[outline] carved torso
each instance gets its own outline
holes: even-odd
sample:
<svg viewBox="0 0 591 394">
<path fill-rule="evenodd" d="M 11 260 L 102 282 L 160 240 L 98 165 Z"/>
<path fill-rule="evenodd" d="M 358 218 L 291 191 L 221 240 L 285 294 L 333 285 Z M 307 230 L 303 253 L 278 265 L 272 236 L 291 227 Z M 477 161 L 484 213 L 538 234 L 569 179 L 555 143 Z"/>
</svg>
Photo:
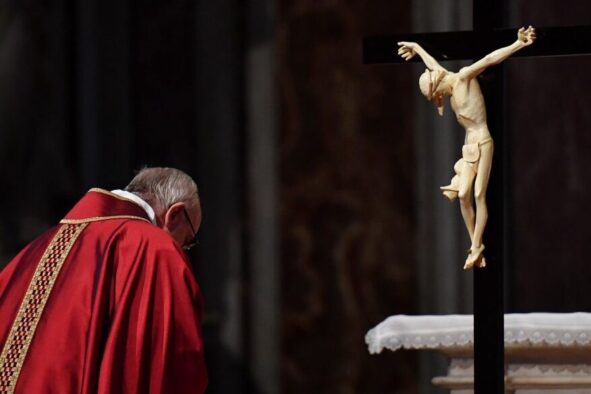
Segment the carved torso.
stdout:
<svg viewBox="0 0 591 394">
<path fill-rule="evenodd" d="M 466 131 L 466 143 L 475 143 L 490 137 L 490 135 L 486 121 L 486 110 L 483 95 L 476 79 L 463 79 L 457 76 L 457 74 L 452 74 L 452 93 L 450 99 L 451 107 L 455 114 L 458 122 Z"/>
</svg>

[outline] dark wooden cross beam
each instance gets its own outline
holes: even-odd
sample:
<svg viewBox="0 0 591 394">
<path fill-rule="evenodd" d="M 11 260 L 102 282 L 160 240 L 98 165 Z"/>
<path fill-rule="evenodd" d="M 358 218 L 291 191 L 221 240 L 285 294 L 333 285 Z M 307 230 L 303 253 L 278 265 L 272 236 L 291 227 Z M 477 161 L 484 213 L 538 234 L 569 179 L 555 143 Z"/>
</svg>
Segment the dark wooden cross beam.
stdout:
<svg viewBox="0 0 591 394">
<path fill-rule="evenodd" d="M 368 37 L 364 38 L 363 51 L 363 60 L 365 64 L 408 63 L 397 54 L 398 47 L 396 43 L 400 41 L 412 41 L 417 42 L 430 54 L 439 61 L 472 59 L 477 60 L 477 54 L 487 54 L 499 48 L 509 45 L 516 40 L 517 29 L 521 26 L 511 29 L 499 29 L 477 32 L 469 31 L 380 36 Z M 540 28 L 535 26 L 538 40 L 532 45 L 513 54 L 510 58 L 525 57 L 582 55 L 591 53 L 591 26 L 583 26 Z M 422 62 L 418 55 L 408 62 Z"/>
<path fill-rule="evenodd" d="M 504 133 L 504 110 L 503 68 L 502 64 L 488 69 L 480 82 L 486 102 L 489 128 L 495 141 L 495 154 L 487 196 L 489 211 L 489 220 L 485 234 L 486 255 L 488 266 L 484 269 L 474 269 L 474 341 L 475 379 L 474 386 L 476 394 L 491 393 L 504 393 L 504 337 L 503 266 L 507 260 L 508 250 L 506 246 L 508 235 L 506 218 L 510 201 L 507 184 L 509 163 L 508 150 Z M 363 38 L 363 59 L 365 64 L 406 63 L 397 55 L 398 41 L 415 41 L 439 61 L 468 59 L 477 60 L 494 50 L 511 44 L 516 38 L 518 26 L 512 29 L 496 29 L 504 23 L 504 1 L 474 0 L 474 31 L 380 36 Z M 534 44 L 516 53 L 513 57 L 552 56 L 565 56 L 591 54 L 591 26 L 541 28 L 534 25 L 538 38 Z M 412 61 L 420 61 L 419 55 Z M 457 263 L 460 270 L 462 261 Z"/>
</svg>

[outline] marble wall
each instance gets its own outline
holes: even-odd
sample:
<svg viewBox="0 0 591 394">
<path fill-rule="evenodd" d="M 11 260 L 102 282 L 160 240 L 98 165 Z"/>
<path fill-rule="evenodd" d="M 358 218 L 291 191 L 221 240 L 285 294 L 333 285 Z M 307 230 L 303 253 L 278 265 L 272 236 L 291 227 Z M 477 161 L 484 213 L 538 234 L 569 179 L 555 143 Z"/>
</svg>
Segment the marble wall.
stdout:
<svg viewBox="0 0 591 394">
<path fill-rule="evenodd" d="M 409 2 L 373 1 L 280 1 L 277 40 L 279 66 L 280 112 L 280 197 L 282 284 L 282 393 L 376 393 L 391 392 L 410 393 L 416 390 L 416 360 L 414 354 L 402 352 L 370 357 L 363 341 L 365 332 L 389 314 L 416 312 L 415 229 L 413 183 L 412 101 L 407 97 L 412 85 L 410 68 L 361 64 L 361 40 L 364 35 L 407 32 L 411 28 Z"/>
</svg>

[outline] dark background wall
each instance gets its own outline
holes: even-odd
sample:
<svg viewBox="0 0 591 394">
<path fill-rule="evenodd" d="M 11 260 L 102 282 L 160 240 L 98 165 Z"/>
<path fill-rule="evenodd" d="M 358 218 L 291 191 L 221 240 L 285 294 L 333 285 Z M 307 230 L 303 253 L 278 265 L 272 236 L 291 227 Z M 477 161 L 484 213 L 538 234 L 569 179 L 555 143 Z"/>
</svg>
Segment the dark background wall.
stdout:
<svg viewBox="0 0 591 394">
<path fill-rule="evenodd" d="M 281 216 L 282 312 L 282 381 L 285 393 L 324 392 L 353 393 L 378 393 L 389 387 L 404 392 L 412 392 L 416 382 L 416 359 L 414 354 L 401 352 L 370 357 L 363 340 L 366 331 L 392 313 L 416 313 L 415 291 L 414 225 L 412 119 L 412 103 L 403 97 L 413 84 L 410 68 L 393 71 L 387 67 L 361 65 L 361 36 L 372 34 L 404 32 L 411 29 L 410 2 L 373 1 L 328 2 L 308 1 L 283 1 L 279 7 L 277 44 L 279 61 L 280 119 Z"/>
<path fill-rule="evenodd" d="M 591 199 L 591 137 L 586 131 L 591 123 L 591 115 L 586 108 L 591 100 L 591 77 L 587 71 L 591 65 L 591 56 L 510 60 L 507 66 L 507 105 L 518 110 L 508 110 L 507 133 L 511 148 L 510 160 L 512 193 L 511 243 L 512 259 L 509 265 L 510 275 L 508 310 L 518 312 L 546 311 L 551 312 L 591 311 L 591 297 L 588 286 L 591 280 L 591 272 L 586 259 L 591 243 L 591 235 L 588 224 L 591 219 L 591 210 L 588 203 Z M 535 26 L 587 25 L 591 23 L 591 3 L 570 0 L 545 2 L 543 7 L 522 0 L 512 5 L 512 25 L 531 24 Z"/>
<path fill-rule="evenodd" d="M 8 208 L 0 213 L 0 267 L 4 266 L 19 248 L 59 220 L 89 187 L 122 188 L 143 165 L 177 167 L 194 176 L 200 186 L 205 221 L 200 236 L 203 247 L 191 256 L 208 303 L 204 329 L 211 379 L 210 392 L 239 392 L 247 374 L 244 361 L 229 352 L 221 337 L 223 329 L 229 319 L 225 292 L 230 264 L 243 255 L 241 245 L 230 240 L 242 237 L 243 113 L 243 67 L 242 8 L 238 2 L 152 1 L 145 2 L 56 0 L 52 1 L 6 1 L 0 6 L 0 174 L 2 181 L 2 205 Z"/>
<path fill-rule="evenodd" d="M 433 286 L 418 283 L 417 255 L 432 247 L 417 235 L 420 224 L 417 212 L 432 212 L 417 195 L 417 115 L 433 109 L 413 99 L 417 91 L 414 68 L 361 65 L 361 39 L 364 35 L 411 32 L 417 28 L 417 1 L 220 0 L 184 0 L 135 2 L 106 0 L 12 1 L 0 4 L 0 206 L 0 268 L 31 239 L 56 222 L 89 187 L 119 188 L 143 165 L 175 166 L 196 177 L 205 207 L 200 248 L 191 256 L 206 298 L 205 336 L 211 380 L 210 393 L 410 393 L 419 391 L 418 359 L 413 351 L 368 355 L 364 342 L 365 332 L 391 314 L 437 313 L 420 289 L 437 287 L 438 275 L 422 271 Z M 511 219 L 507 287 L 509 311 L 558 311 L 589 310 L 591 303 L 586 288 L 591 272 L 585 265 L 589 239 L 589 136 L 587 56 L 569 59 L 510 60 L 506 68 L 509 106 L 507 128 L 510 137 Z M 532 2 L 515 0 L 507 9 L 512 27 L 530 23 L 542 26 L 588 24 L 589 4 L 573 1 Z M 458 18 L 461 2 L 449 1 L 456 11 L 434 16 Z M 466 304 L 453 298 L 448 305 Z"/>
</svg>

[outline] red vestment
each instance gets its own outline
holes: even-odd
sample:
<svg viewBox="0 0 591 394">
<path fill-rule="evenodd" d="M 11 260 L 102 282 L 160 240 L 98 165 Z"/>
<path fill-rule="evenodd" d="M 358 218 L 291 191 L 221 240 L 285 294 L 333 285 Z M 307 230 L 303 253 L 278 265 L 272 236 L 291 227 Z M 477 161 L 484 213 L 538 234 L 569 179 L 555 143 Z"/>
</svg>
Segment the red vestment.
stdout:
<svg viewBox="0 0 591 394">
<path fill-rule="evenodd" d="M 74 207 L 61 222 L 25 247 L 0 274 L 0 352 L 0 394 L 12 392 L 1 384 L 7 382 L 14 370 L 20 370 L 13 387 L 15 393 L 92 393 L 105 394 L 128 393 L 204 393 L 207 381 L 200 324 L 203 313 L 202 296 L 185 255 L 169 234 L 150 223 L 144 210 L 133 202 L 99 189 L 92 189 Z M 33 276 L 42 261 L 45 265 L 43 273 Z M 22 358 L 22 369 L 12 360 L 15 356 Z M 59 270 L 50 291 L 51 273 Z M 37 327 L 30 329 L 37 313 Z M 27 301 L 29 306 L 28 312 L 22 309 Z M 22 332 L 31 334 L 28 341 Z M 23 318 L 17 318 L 20 308 Z M 13 343 L 8 350 L 6 343 Z"/>
</svg>

